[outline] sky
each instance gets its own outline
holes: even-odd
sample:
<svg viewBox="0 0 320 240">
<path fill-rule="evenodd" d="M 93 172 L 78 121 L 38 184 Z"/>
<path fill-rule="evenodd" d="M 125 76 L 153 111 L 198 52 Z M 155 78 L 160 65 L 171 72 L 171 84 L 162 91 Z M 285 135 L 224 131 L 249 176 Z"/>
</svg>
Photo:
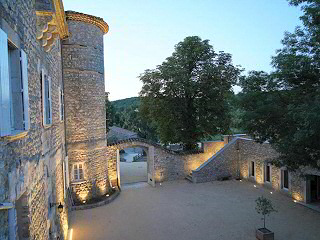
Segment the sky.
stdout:
<svg viewBox="0 0 320 240">
<path fill-rule="evenodd" d="M 138 96 L 142 84 L 138 77 L 147 69 L 153 69 L 171 55 L 174 50 L 174 46 L 188 36 L 196 36 L 209 40 L 215 51 L 224 51 L 232 54 L 234 65 L 241 65 L 247 72 L 251 70 L 262 70 L 268 72 L 272 71 L 271 63 L 271 56 L 275 56 L 275 50 L 281 48 L 281 41 L 285 31 L 293 32 L 296 26 L 301 24 L 299 17 L 302 13 L 299 7 L 289 6 L 287 0 L 120 0 L 114 1 L 108 0 L 64 0 L 64 10 L 71 10 L 101 17 L 109 24 L 109 31 L 104 37 L 104 56 L 106 92 L 110 92 L 109 97 L 110 101 L 131 97 Z M 235 88 L 236 93 L 239 88 Z"/>
</svg>

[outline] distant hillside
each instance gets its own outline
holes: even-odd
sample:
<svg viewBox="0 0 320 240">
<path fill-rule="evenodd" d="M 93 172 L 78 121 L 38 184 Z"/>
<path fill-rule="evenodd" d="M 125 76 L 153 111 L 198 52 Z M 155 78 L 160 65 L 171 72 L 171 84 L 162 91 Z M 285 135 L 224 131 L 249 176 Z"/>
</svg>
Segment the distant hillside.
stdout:
<svg viewBox="0 0 320 240">
<path fill-rule="evenodd" d="M 140 101 L 139 97 L 130 97 L 132 98 L 127 98 L 114 101 L 111 101 L 112 104 L 116 110 L 118 110 L 122 108 L 122 109 L 126 109 L 132 106 L 138 106 L 140 105 Z"/>
</svg>

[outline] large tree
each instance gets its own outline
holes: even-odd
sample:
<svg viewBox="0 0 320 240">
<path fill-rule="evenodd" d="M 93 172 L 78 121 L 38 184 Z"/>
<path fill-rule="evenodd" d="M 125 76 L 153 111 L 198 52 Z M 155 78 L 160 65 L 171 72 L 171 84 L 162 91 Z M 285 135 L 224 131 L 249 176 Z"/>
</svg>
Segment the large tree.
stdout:
<svg viewBox="0 0 320 240">
<path fill-rule="evenodd" d="M 223 52 L 216 53 L 213 49 L 208 40 L 203 40 L 196 36 L 186 38 L 175 46 L 175 52 L 154 70 L 147 70 L 139 77 L 143 84 L 140 96 L 142 101 L 141 108 L 143 115 L 152 121 L 156 127 L 160 140 L 164 143 L 183 143 L 186 149 L 192 149 L 197 141 L 208 134 L 224 133 L 228 130 L 230 121 L 228 109 L 227 96 L 232 92 L 232 85 L 236 83 L 241 70 L 233 65 L 230 54 Z"/>
<path fill-rule="evenodd" d="M 276 162 L 280 166 L 286 166 L 292 169 L 296 169 L 300 166 L 309 166 L 320 169 L 320 145 L 319 141 L 320 131 L 320 33 L 320 2 L 317 0 L 293 0 L 288 3 L 298 6 L 301 3 L 304 14 L 301 18 L 303 22 L 303 27 L 297 27 L 294 33 L 285 33 L 284 39 L 282 40 L 283 46 L 272 59 L 272 65 L 275 70 L 270 74 L 254 71 L 250 72 L 248 76 L 241 79 L 240 83 L 243 89 L 241 100 L 241 105 L 245 112 L 243 116 L 243 126 L 261 142 L 268 140 L 278 151 L 280 155 Z"/>
</svg>

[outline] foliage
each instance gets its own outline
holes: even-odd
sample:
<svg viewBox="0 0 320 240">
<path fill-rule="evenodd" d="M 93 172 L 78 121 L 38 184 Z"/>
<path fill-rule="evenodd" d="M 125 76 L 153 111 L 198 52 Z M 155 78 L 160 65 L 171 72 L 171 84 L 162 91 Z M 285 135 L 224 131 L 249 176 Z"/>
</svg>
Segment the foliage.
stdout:
<svg viewBox="0 0 320 240">
<path fill-rule="evenodd" d="M 256 206 L 255 208 L 258 214 L 262 214 L 263 215 L 264 225 L 264 229 L 265 227 L 265 220 L 266 216 L 270 215 L 270 213 L 275 212 L 277 212 L 274 208 L 272 204 L 271 200 L 268 199 L 263 196 L 260 196 L 262 197 L 258 197 L 255 201 L 256 202 Z"/>
<path fill-rule="evenodd" d="M 108 94 L 110 93 L 106 93 L 105 103 L 106 109 L 106 120 L 107 132 L 109 128 L 109 127 L 113 126 L 116 120 L 115 121 L 115 117 L 116 115 L 114 106 L 112 105 L 108 98 Z"/>
<path fill-rule="evenodd" d="M 275 163 L 279 166 L 287 166 L 293 170 L 299 168 L 299 166 L 309 166 L 320 169 L 320 146 L 319 142 L 320 130 L 320 46 L 320 5 L 319 1 L 304 0 L 293 0 L 289 3 L 295 5 L 303 4 L 303 8 L 304 14 L 301 18 L 304 24 L 304 28 L 297 27 L 294 33 L 285 33 L 284 39 L 282 40 L 283 46 L 272 59 L 272 64 L 275 70 L 270 74 L 263 72 L 251 71 L 248 76 L 240 78 L 240 84 L 244 91 L 239 95 L 241 109 L 245 112 L 242 116 L 242 125 L 247 131 L 255 136 L 258 141 L 262 142 L 268 140 L 277 150 L 281 154 Z"/>
<path fill-rule="evenodd" d="M 195 147 L 195 142 L 207 135 L 213 135 L 226 132 L 230 124 L 227 97 L 231 92 L 231 87 L 236 81 L 241 71 L 239 68 L 232 65 L 231 55 L 223 52 L 215 53 L 208 40 L 202 40 L 196 36 L 186 38 L 175 46 L 175 50 L 171 56 L 155 69 L 146 71 L 140 75 L 140 80 L 144 83 L 140 93 L 141 101 L 141 111 L 143 116 L 151 121 L 156 127 L 158 135 L 163 143 L 183 143 L 186 149 L 191 149 Z"/>
<path fill-rule="evenodd" d="M 140 106 L 140 98 L 138 97 L 131 97 L 129 98 L 128 98 L 112 101 L 112 104 L 116 110 L 125 109 L 133 106 L 137 107 Z"/>
<path fill-rule="evenodd" d="M 137 97 L 131 97 L 133 98 L 128 98 L 114 101 L 110 102 L 106 99 L 107 103 L 107 116 L 109 120 L 108 123 L 108 127 L 116 126 L 138 133 L 139 137 L 148 139 L 154 141 L 158 141 L 158 139 L 155 130 L 152 126 L 150 122 L 149 122 L 141 116 L 139 109 L 140 105 L 140 99 Z M 111 139 L 110 137 L 109 141 L 114 141 L 117 139 Z"/>
</svg>

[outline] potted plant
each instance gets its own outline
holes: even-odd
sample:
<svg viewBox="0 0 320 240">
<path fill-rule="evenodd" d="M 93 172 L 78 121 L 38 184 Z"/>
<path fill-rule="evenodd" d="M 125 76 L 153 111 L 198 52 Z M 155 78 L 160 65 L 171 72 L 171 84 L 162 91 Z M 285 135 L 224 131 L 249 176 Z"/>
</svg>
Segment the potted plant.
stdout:
<svg viewBox="0 0 320 240">
<path fill-rule="evenodd" d="M 255 208 L 258 214 L 262 214 L 263 216 L 264 225 L 263 228 L 260 228 L 256 230 L 256 238 L 260 240 L 273 240 L 274 238 L 274 233 L 265 227 L 265 222 L 266 216 L 267 216 L 271 213 L 276 211 L 273 206 L 271 200 L 268 199 L 262 196 L 255 200 L 256 204 L 256 208 Z"/>
</svg>

